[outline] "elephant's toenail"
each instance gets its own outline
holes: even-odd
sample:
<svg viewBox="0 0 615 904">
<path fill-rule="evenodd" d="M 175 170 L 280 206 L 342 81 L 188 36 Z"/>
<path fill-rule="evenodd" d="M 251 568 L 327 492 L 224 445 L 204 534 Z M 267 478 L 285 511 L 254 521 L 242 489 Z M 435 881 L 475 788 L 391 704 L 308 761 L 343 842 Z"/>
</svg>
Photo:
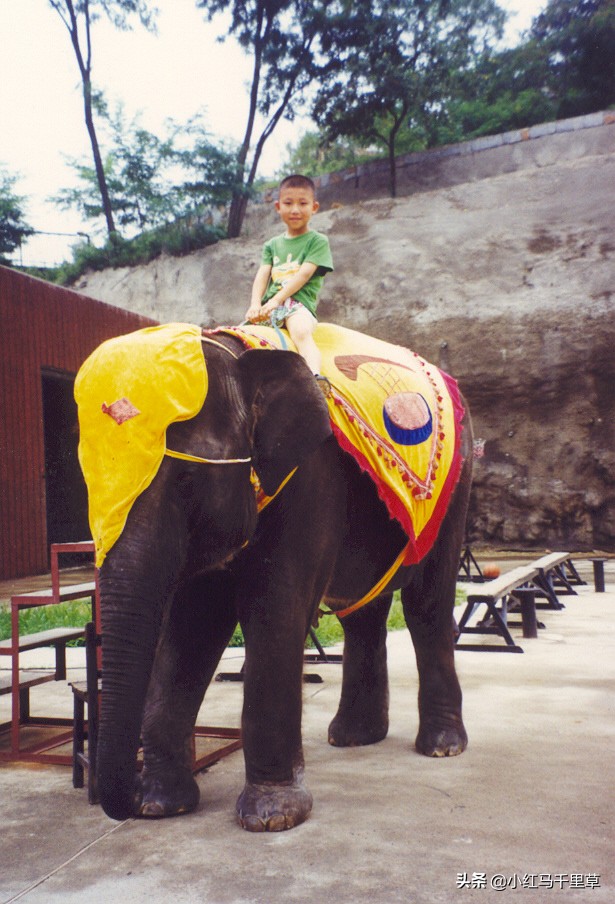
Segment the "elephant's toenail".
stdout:
<svg viewBox="0 0 615 904">
<path fill-rule="evenodd" d="M 240 817 L 240 824 L 246 831 L 263 833 L 267 830 L 267 824 L 262 818 L 255 816 Z"/>
<path fill-rule="evenodd" d="M 142 804 L 140 811 L 141 816 L 152 818 L 161 818 L 164 814 L 164 809 L 160 803 L 156 802 L 148 802 Z"/>
<path fill-rule="evenodd" d="M 267 826 L 268 830 L 273 832 L 284 831 L 287 827 L 286 817 L 282 814 L 277 814 L 269 818 Z"/>
</svg>

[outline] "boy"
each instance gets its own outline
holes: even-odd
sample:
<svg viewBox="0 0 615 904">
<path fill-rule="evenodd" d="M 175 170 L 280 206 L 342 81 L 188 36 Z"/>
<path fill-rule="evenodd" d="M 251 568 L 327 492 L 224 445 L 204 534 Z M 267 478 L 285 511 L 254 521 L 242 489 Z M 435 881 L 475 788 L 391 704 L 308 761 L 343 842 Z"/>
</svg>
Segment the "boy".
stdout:
<svg viewBox="0 0 615 904">
<path fill-rule="evenodd" d="M 272 325 L 279 326 L 285 324 L 291 339 L 316 376 L 320 376 L 321 356 L 313 338 L 319 294 L 325 274 L 334 269 L 328 239 L 323 235 L 309 228 L 311 218 L 319 209 L 313 180 L 301 175 L 290 175 L 281 182 L 275 206 L 287 231 L 264 244 L 261 264 L 254 280 L 250 305 L 245 318 L 252 322 L 270 319 Z"/>
</svg>

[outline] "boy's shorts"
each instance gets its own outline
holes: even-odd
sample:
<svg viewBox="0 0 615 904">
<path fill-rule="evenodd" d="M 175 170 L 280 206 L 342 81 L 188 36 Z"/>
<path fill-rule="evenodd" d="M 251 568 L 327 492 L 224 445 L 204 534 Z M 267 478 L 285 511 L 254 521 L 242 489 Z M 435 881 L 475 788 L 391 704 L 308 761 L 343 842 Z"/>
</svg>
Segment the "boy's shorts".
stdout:
<svg viewBox="0 0 615 904">
<path fill-rule="evenodd" d="M 272 326 L 277 327 L 283 326 L 288 317 L 292 316 L 298 310 L 303 308 L 310 314 L 312 313 L 297 300 L 291 297 L 284 302 L 285 303 L 272 311 L 269 319 Z"/>
</svg>

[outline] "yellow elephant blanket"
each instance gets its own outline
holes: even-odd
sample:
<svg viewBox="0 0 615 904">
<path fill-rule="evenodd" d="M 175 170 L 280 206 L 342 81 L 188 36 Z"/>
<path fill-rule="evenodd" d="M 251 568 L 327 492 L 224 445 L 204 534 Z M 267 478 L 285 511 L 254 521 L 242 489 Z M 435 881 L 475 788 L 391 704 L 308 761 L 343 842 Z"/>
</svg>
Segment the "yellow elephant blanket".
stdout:
<svg viewBox="0 0 615 904">
<path fill-rule="evenodd" d="M 314 338 L 322 356 L 322 374 L 328 378 L 332 388 L 328 403 L 333 430 L 339 443 L 371 477 L 392 518 L 398 521 L 408 537 L 408 544 L 395 566 L 419 562 L 433 544 L 459 476 L 462 460 L 460 449 L 463 409 L 457 385 L 452 378 L 411 351 L 336 325 L 323 323 L 316 326 Z M 239 337 L 247 347 L 287 348 L 295 351 L 287 332 L 267 326 L 246 325 L 230 330 L 222 330 Z"/>
<path fill-rule="evenodd" d="M 79 459 L 88 489 L 90 526 L 96 550 L 96 564 L 100 566 L 109 550 L 123 531 L 132 503 L 151 483 L 159 468 L 166 450 L 166 431 L 169 424 L 194 417 L 203 406 L 208 386 L 207 370 L 202 351 L 200 327 L 184 324 L 169 324 L 159 327 L 147 328 L 108 340 L 98 347 L 82 365 L 75 381 L 75 396 L 78 406 L 80 432 Z"/>
</svg>

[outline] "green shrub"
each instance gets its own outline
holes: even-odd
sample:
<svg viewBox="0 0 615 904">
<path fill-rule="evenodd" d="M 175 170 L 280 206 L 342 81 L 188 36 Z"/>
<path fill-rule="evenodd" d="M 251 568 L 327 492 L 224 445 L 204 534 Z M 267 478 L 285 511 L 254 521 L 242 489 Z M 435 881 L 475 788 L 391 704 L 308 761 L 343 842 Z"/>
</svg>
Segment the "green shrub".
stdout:
<svg viewBox="0 0 615 904">
<path fill-rule="evenodd" d="M 62 285 L 69 285 L 73 283 L 88 270 L 97 271 L 113 268 L 144 265 L 164 253 L 174 256 L 181 256 L 215 243 L 226 236 L 223 229 L 203 223 L 198 223 L 189 226 L 180 221 L 139 235 L 132 239 L 124 239 L 118 234 L 111 238 L 101 248 L 87 243 L 79 245 L 73 250 L 73 261 L 62 265 L 55 270 L 54 281 Z"/>
</svg>

